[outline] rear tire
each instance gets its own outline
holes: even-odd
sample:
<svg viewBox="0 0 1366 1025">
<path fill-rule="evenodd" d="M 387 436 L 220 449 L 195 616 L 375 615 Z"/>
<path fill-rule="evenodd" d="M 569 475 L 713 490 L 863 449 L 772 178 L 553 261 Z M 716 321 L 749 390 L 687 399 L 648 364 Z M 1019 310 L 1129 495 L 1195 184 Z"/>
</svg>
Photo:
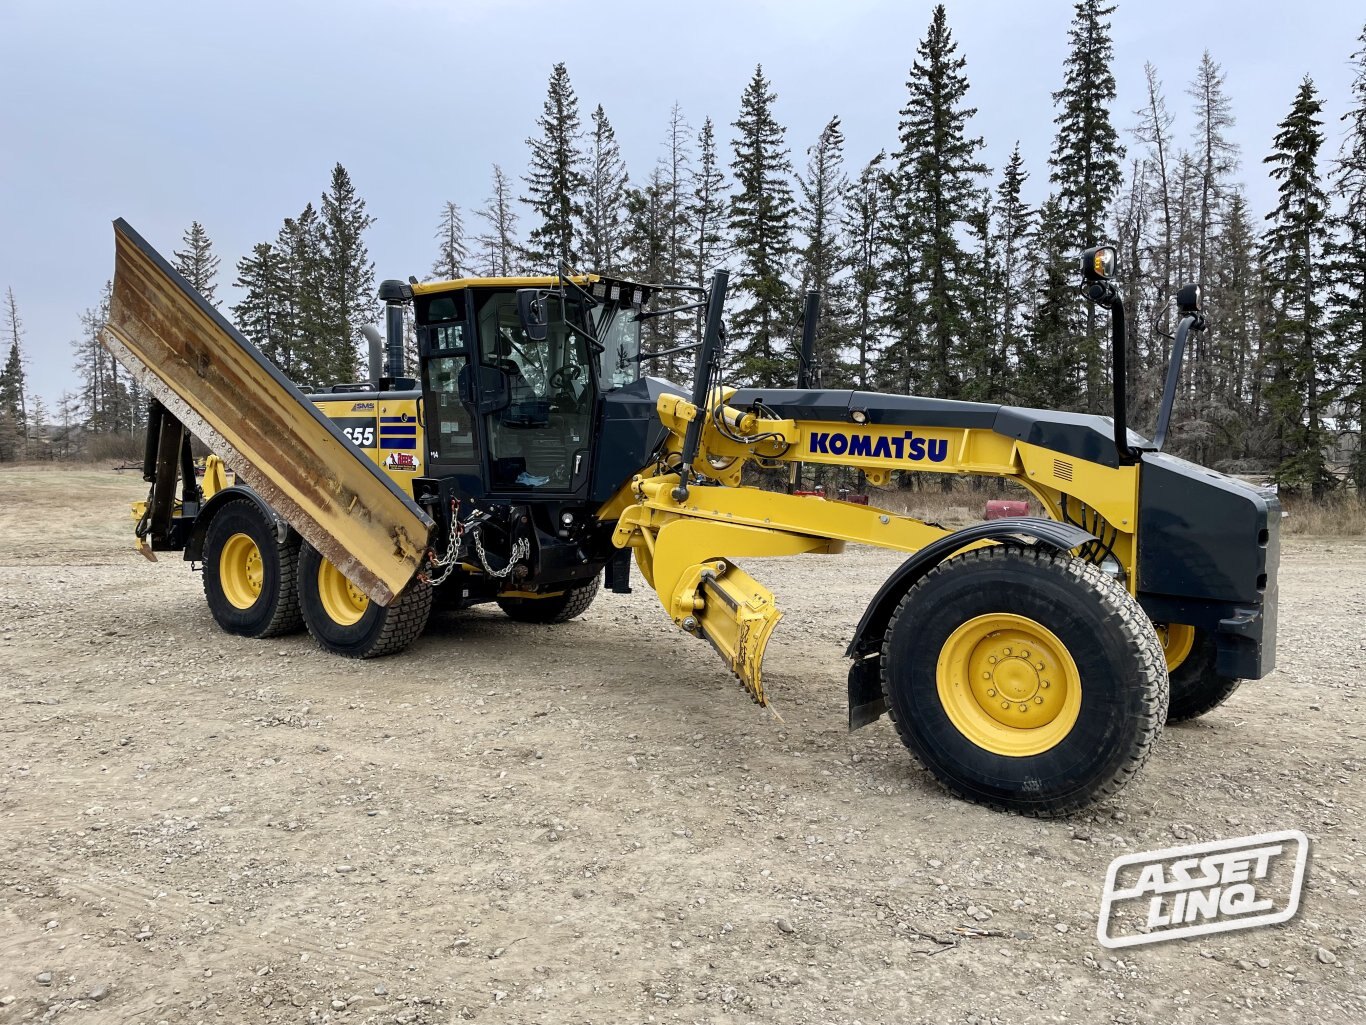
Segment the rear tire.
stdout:
<svg viewBox="0 0 1366 1025">
<path fill-rule="evenodd" d="M 238 498 L 222 506 L 213 517 L 206 532 L 203 550 L 203 583 L 207 604 L 216 622 L 225 632 L 253 638 L 264 638 L 296 632 L 303 627 L 297 581 L 300 541 L 292 531 L 285 542 L 279 542 L 275 523 L 252 501 Z"/>
<path fill-rule="evenodd" d="M 345 657 L 368 659 L 397 653 L 413 642 L 425 628 L 432 605 L 432 587 L 415 581 L 387 607 L 371 601 L 345 579 L 336 568 L 309 544 L 302 545 L 299 563 L 300 596 L 303 618 L 310 634 L 323 649 Z"/>
<path fill-rule="evenodd" d="M 1220 675 L 1216 672 L 1217 650 L 1213 636 L 1206 631 L 1192 628 L 1195 634 L 1187 654 L 1170 671 L 1170 700 L 1167 722 L 1180 722 L 1198 718 L 1224 703 L 1240 686 L 1241 680 Z"/>
<path fill-rule="evenodd" d="M 519 622 L 542 624 L 557 624 L 569 621 L 583 614 L 592 604 L 599 590 L 600 578 L 595 577 L 588 582 L 568 588 L 562 594 L 552 597 L 532 599 L 528 598 L 498 598 L 498 604 L 509 617 Z"/>
<path fill-rule="evenodd" d="M 961 797 L 996 808 L 1040 816 L 1064 815 L 1118 792 L 1145 762 L 1167 716 L 1168 682 L 1161 646 L 1150 621 L 1122 585 L 1089 563 L 1044 549 L 999 545 L 963 553 L 935 567 L 907 592 L 889 624 L 881 654 L 882 687 L 900 739 L 948 790 Z"/>
</svg>

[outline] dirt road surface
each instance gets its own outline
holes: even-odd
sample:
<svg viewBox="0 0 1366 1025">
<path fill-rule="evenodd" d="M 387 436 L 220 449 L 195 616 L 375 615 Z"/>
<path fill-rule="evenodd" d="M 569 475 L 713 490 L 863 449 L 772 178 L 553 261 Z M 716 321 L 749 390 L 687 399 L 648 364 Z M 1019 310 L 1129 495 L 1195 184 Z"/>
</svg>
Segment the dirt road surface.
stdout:
<svg viewBox="0 0 1366 1025">
<path fill-rule="evenodd" d="M 258 643 L 221 634 L 206 613 L 198 575 L 173 558 L 153 566 L 132 553 L 126 502 L 142 495 L 136 473 L 16 470 L 0 476 L 0 1022 L 651 1022 L 1026 1023 L 1360 1022 L 1365 1020 L 1363 806 L 1366 542 L 1293 540 L 1284 549 L 1278 671 L 1199 722 L 1168 729 L 1140 778 L 1114 801 L 1070 820 L 1045 822 L 999 814 L 950 799 L 909 757 L 886 722 L 846 733 L 844 647 L 862 606 L 898 560 L 878 551 L 747 564 L 788 610 L 767 658 L 775 712 L 754 707 L 703 644 L 673 631 L 649 592 L 602 596 L 583 619 L 557 628 L 516 625 L 494 610 L 442 616 L 406 654 L 368 664 L 323 655 L 305 635 Z M 1120 854 L 1283 828 L 1301 828 L 1312 840 L 1308 882 L 1298 918 L 1285 925 L 1110 952 L 1093 935 L 1106 865 Z"/>
</svg>

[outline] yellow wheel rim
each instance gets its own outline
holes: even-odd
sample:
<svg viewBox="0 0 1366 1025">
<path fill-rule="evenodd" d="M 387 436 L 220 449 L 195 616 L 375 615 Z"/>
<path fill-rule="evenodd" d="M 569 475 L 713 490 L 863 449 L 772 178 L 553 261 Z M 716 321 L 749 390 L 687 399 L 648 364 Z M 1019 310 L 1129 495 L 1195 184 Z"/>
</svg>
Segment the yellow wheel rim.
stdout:
<svg viewBox="0 0 1366 1025">
<path fill-rule="evenodd" d="M 239 532 L 230 536 L 222 549 L 219 560 L 219 580 L 224 595 L 233 606 L 242 610 L 250 609 L 258 601 L 263 585 L 263 564 L 260 549 L 249 535 Z"/>
<path fill-rule="evenodd" d="M 1181 665 L 1189 655 L 1193 647 L 1195 638 L 1195 627 L 1183 624 L 1158 624 L 1155 629 L 1163 645 L 1164 655 L 1169 673 Z"/>
<path fill-rule="evenodd" d="M 1049 629 L 1024 616 L 1000 613 L 976 617 L 960 625 L 945 641 L 937 663 L 937 688 L 940 702 L 953 725 L 976 746 L 1001 756 L 1026 757 L 1047 751 L 1062 741 L 1076 725 L 1081 705 L 1081 683 L 1077 665 L 1064 644 Z"/>
<path fill-rule="evenodd" d="M 317 576 L 318 592 L 324 611 L 333 622 L 343 626 L 354 625 L 364 616 L 369 604 L 368 596 L 348 579 L 326 559 L 320 562 Z"/>
</svg>

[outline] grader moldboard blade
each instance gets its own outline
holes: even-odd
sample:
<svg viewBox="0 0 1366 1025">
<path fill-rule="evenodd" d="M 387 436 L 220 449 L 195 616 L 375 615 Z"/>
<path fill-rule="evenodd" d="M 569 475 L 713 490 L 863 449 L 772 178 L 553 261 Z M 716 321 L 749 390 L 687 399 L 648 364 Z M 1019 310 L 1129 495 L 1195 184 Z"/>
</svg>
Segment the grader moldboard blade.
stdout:
<svg viewBox="0 0 1366 1025">
<path fill-rule="evenodd" d="M 782 615 L 775 603 L 771 592 L 738 567 L 721 561 L 702 565 L 698 593 L 702 599 L 702 608 L 695 613 L 701 633 L 714 647 L 756 702 L 761 705 L 767 705 L 762 676 L 762 664 L 766 646 Z"/>
<path fill-rule="evenodd" d="M 293 384 L 170 266 L 122 219 L 115 222 L 116 264 L 109 319 L 102 336 L 104 344 L 150 394 L 204 442 L 212 447 L 307 541 L 375 601 L 386 606 L 411 582 L 424 557 L 433 521 L 319 411 Z"/>
</svg>

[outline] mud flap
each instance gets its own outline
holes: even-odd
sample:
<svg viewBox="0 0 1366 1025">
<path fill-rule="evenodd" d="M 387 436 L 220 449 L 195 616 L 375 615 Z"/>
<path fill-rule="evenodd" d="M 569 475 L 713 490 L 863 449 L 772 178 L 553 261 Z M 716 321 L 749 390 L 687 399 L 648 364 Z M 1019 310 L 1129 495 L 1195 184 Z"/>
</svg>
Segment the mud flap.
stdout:
<svg viewBox="0 0 1366 1025">
<path fill-rule="evenodd" d="M 239 475 L 293 528 L 377 603 L 387 606 L 410 583 L 422 563 L 434 521 L 333 425 L 324 414 L 124 221 L 116 221 L 116 266 L 109 318 L 101 338 L 106 347 L 171 414 L 225 458 Z"/>
<path fill-rule="evenodd" d="M 880 654 L 854 661 L 848 675 L 848 707 L 849 731 L 853 731 L 874 722 L 887 712 L 889 707 L 882 687 Z"/>
</svg>

